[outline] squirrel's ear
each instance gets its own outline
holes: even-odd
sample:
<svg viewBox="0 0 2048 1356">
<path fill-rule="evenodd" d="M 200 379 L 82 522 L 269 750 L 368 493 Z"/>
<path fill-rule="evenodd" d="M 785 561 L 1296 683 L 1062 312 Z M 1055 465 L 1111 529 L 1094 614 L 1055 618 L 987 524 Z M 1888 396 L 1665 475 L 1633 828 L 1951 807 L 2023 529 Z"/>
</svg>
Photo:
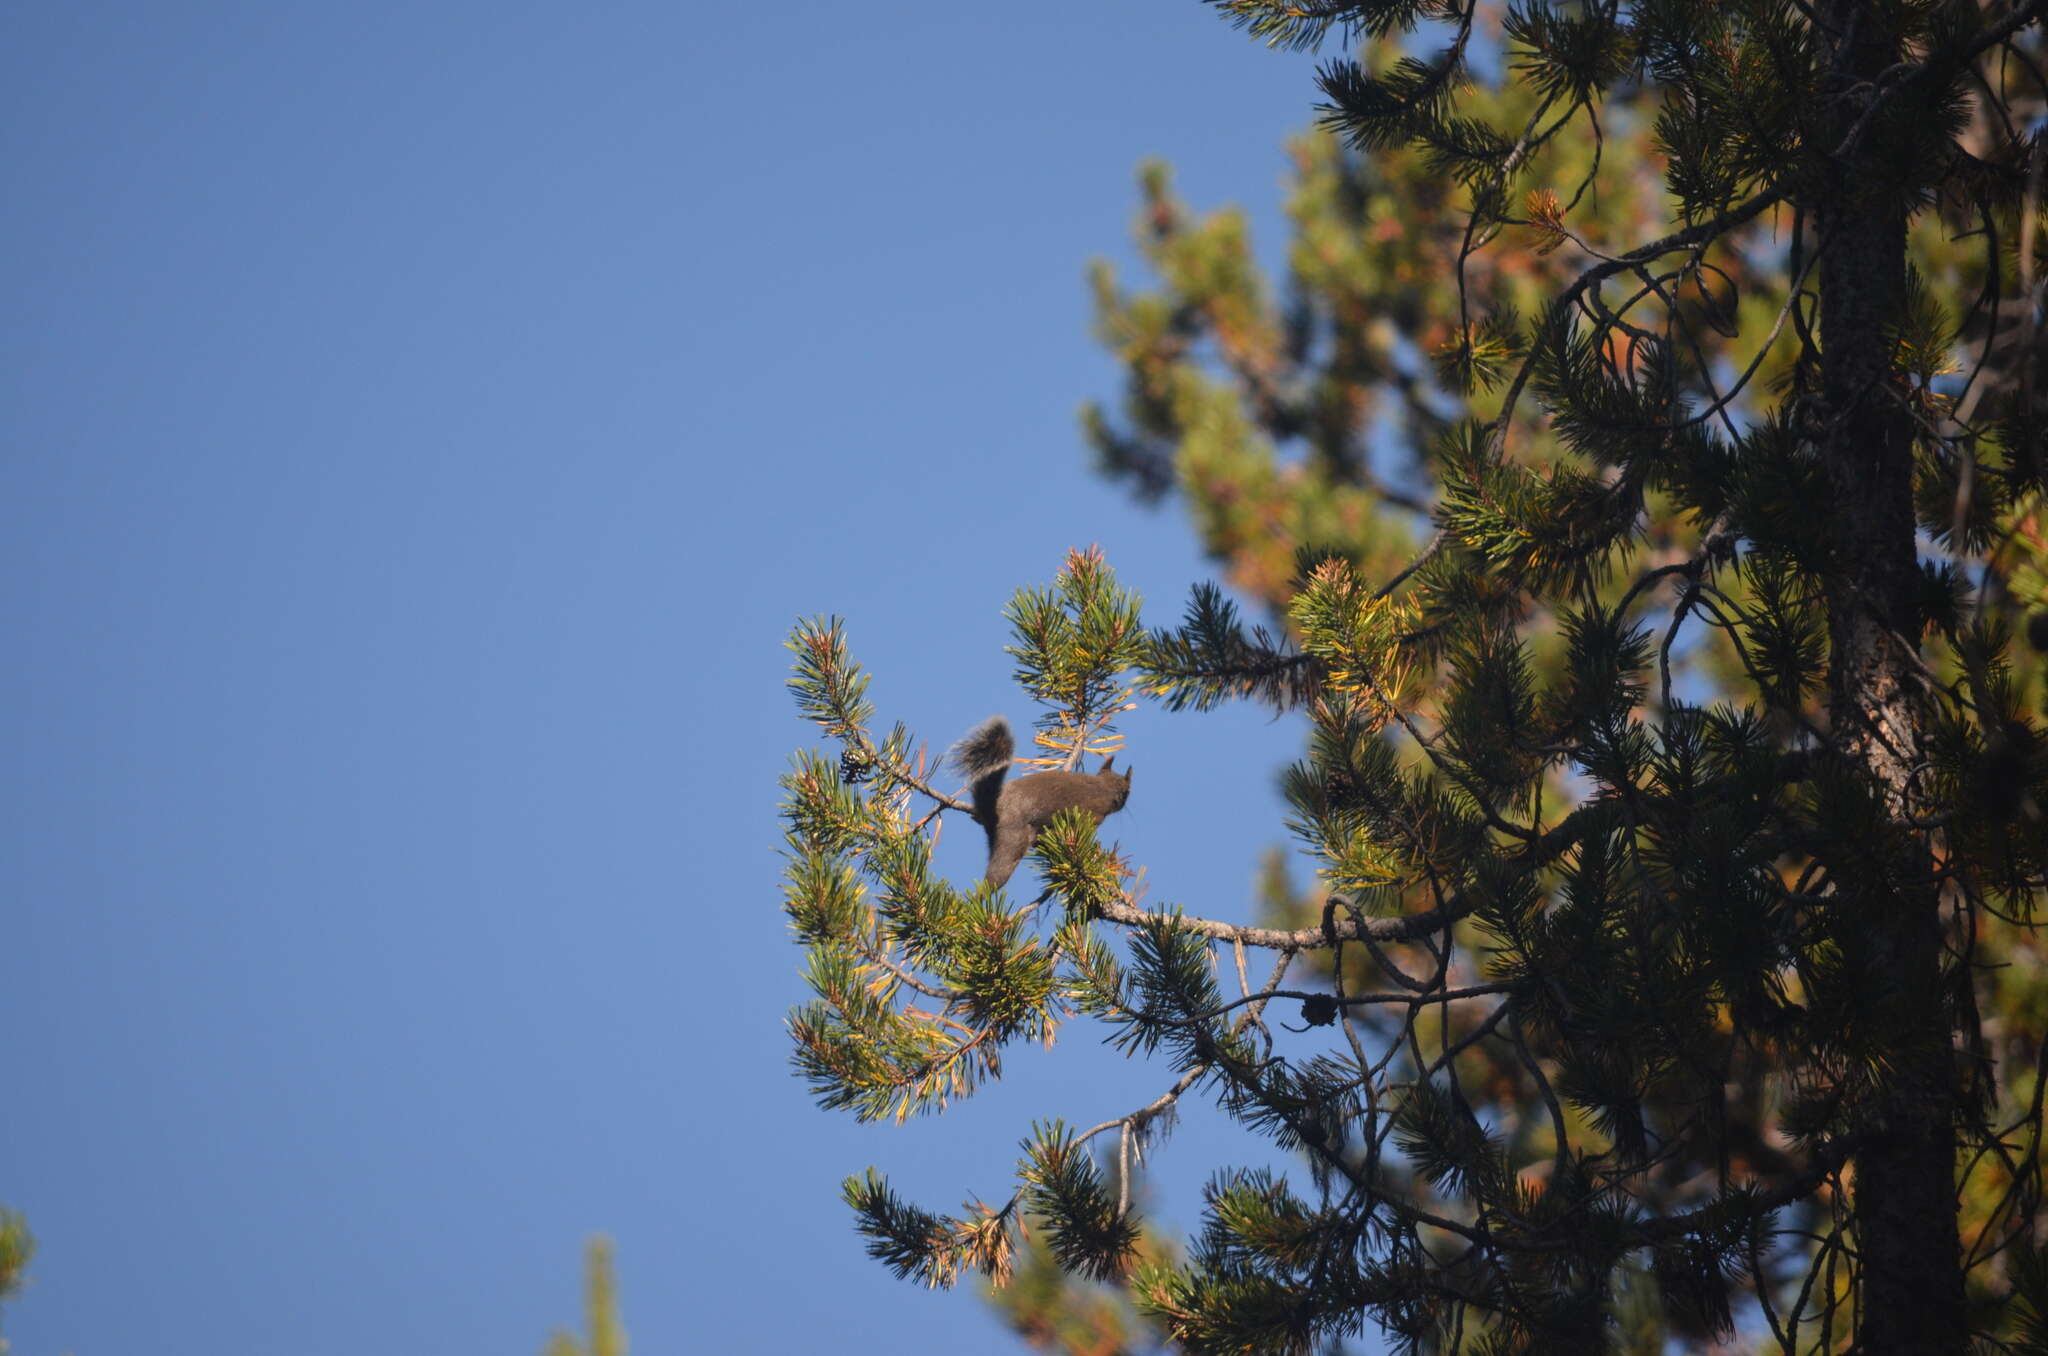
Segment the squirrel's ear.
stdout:
<svg viewBox="0 0 2048 1356">
<path fill-rule="evenodd" d="M 1098 775 L 1108 774 L 1112 771 L 1113 765 L 1113 756 L 1107 756 L 1104 759 L 1098 771 Z"/>
</svg>

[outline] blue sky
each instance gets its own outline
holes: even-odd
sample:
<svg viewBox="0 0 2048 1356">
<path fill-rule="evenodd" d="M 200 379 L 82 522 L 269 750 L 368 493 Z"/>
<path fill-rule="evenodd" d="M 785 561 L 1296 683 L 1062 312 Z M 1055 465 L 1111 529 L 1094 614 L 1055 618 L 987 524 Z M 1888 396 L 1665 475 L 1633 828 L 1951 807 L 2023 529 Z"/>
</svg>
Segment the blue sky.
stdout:
<svg viewBox="0 0 2048 1356">
<path fill-rule="evenodd" d="M 1098 542 L 1162 624 L 1205 570 L 1177 513 L 1139 510 L 1089 473 L 1073 413 L 1117 378 L 1090 338 L 1082 268 L 1097 253 L 1125 261 L 1137 161 L 1166 155 L 1195 203 L 1244 202 L 1275 256 L 1284 136 L 1311 116 L 1310 57 L 1262 52 L 1193 0 L 1092 0 L 1087 6 L 71 3 L 9 6 L 0 73 L 3 543 L 6 945 L 0 948 L 0 1200 L 26 1210 L 42 1244 L 30 1287 L 4 1314 L 15 1356 L 529 1350 L 577 1315 L 580 1243 L 593 1230 L 616 1237 L 626 1321 L 639 1352 L 1005 1349 L 978 1300 L 901 1285 L 864 1257 L 836 1195 L 840 1178 L 873 1163 L 930 1206 L 1006 1190 L 1016 1143 L 1036 1115 L 1090 1124 L 1156 1096 L 1166 1076 L 1110 1057 L 1081 1028 L 943 1120 L 869 1128 L 815 1109 L 789 1071 L 782 1015 L 802 994 L 779 908 L 775 776 L 809 735 L 785 696 L 782 638 L 797 614 L 842 613 L 884 713 L 941 745 L 992 711 L 1031 715 L 1009 680 L 1000 608 L 1015 586 L 1048 580 L 1066 547 Z M 1177 719 L 1145 711 L 1129 724 L 1137 784 L 1115 836 L 1150 866 L 1155 898 L 1226 916 L 1246 910 L 1257 851 L 1284 838 L 1273 780 L 1299 735 L 1250 711 Z M 1186 1223 L 1197 1183 L 1238 1141 L 1198 1109 L 1164 1150 L 1161 1211 Z M 941 862 L 971 874 L 976 844 L 956 826 Z"/>
</svg>

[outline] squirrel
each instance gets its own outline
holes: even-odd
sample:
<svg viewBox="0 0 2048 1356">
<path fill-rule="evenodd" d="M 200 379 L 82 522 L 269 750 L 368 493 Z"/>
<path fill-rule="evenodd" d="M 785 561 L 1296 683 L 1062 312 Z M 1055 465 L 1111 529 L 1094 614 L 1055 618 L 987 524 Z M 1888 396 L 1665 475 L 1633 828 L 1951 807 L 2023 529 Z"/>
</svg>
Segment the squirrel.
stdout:
<svg viewBox="0 0 2048 1356">
<path fill-rule="evenodd" d="M 1127 804 L 1132 770 L 1112 771 L 1113 758 L 1106 757 L 1097 773 L 1050 771 L 1029 774 L 1005 785 L 1013 754 L 1013 737 L 1007 720 L 998 714 L 976 726 L 949 751 L 950 763 L 970 781 L 973 817 L 987 832 L 989 855 L 985 881 L 999 887 L 1007 881 L 1040 832 L 1062 810 L 1076 808 L 1087 812 L 1097 824 Z"/>
</svg>

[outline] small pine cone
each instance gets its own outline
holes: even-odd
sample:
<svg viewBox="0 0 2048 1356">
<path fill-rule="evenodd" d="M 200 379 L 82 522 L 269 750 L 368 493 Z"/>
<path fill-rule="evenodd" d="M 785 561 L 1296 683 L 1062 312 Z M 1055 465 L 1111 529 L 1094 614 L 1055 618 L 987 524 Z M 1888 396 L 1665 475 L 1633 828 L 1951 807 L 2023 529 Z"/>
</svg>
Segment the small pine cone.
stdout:
<svg viewBox="0 0 2048 1356">
<path fill-rule="evenodd" d="M 841 781 L 848 785 L 858 785 L 867 780 L 873 771 L 873 763 L 851 749 L 842 750 L 839 772 Z"/>
</svg>

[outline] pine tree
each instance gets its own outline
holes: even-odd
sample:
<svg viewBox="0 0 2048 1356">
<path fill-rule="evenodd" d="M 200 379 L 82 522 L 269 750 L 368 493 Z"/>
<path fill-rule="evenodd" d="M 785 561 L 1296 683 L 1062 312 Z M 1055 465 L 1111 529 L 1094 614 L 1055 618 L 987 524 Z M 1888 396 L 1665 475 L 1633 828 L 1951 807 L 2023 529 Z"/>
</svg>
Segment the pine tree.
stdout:
<svg viewBox="0 0 2048 1356">
<path fill-rule="evenodd" d="M 627 1356 L 628 1347 L 626 1335 L 619 1317 L 611 1241 L 603 1236 L 593 1236 L 585 1246 L 585 1315 L 586 1337 L 581 1341 L 568 1331 L 556 1330 L 544 1346 L 542 1356 Z"/>
<path fill-rule="evenodd" d="M 17 1212 L 0 1207 L 0 1299 L 10 1298 L 19 1291 L 25 1279 L 24 1272 L 34 1253 L 35 1243 L 23 1217 Z M 4 1338 L 0 1338 L 0 1353 L 6 1352 L 8 1345 Z"/>
<path fill-rule="evenodd" d="M 933 1111 L 999 1071 L 1002 1045 L 1086 1016 L 1129 1053 L 1167 1060 L 1156 1097 L 1089 1130 L 1035 1126 L 1008 1199 L 941 1216 L 903 1201 L 872 1171 L 846 1190 L 876 1257 L 931 1284 L 1008 1272 L 1025 1221 L 1069 1273 L 1117 1281 L 1188 1350 L 1303 1351 L 1376 1325 L 1418 1351 L 1653 1351 L 1741 1331 L 1770 1351 L 1960 1352 L 1975 1337 L 2048 1344 L 2048 1268 L 2038 1244 L 2044 998 L 2033 918 L 2048 869 L 2048 767 L 2038 646 L 2048 626 L 2044 496 L 2042 9 L 2037 3 L 1520 3 L 1495 16 L 1475 4 L 1222 0 L 1232 19 L 1269 44 L 1358 43 L 1322 69 L 1327 134 L 1301 144 L 1290 298 L 1273 302 L 1233 215 L 1193 223 L 1150 170 L 1140 237 L 1164 287 L 1133 299 L 1097 275 L 1102 330 L 1131 371 L 1123 419 L 1088 413 L 1105 467 L 1151 497 L 1179 491 L 1233 582 L 1276 613 L 1251 626 L 1218 589 L 1198 589 L 1180 626 L 1149 631 L 1097 554 L 1012 602 L 1020 683 L 1041 705 L 1048 763 L 1117 747 L 1115 718 L 1133 696 L 1187 711 L 1247 698 L 1307 717 L 1312 748 L 1286 780 L 1293 828 L 1319 865 L 1306 892 L 1276 873 L 1268 927 L 1140 903 L 1130 864 L 1076 820 L 1042 834 L 1035 860 L 1059 911 L 1044 934 L 1002 894 L 937 880 L 925 835 L 933 815 L 963 809 L 904 726 L 880 737 L 839 622 L 798 628 L 795 695 L 842 755 L 803 754 L 786 781 L 790 910 L 818 999 L 792 1017 L 798 1063 L 824 1103 L 870 1118 Z M 1131 1170 L 1161 1115 L 1196 1094 L 1303 1157 L 1309 1182 L 1223 1170 L 1185 1260 L 1137 1260 Z M 1311 1054 L 1272 1036 L 1274 1002 L 1329 1039 Z"/>
</svg>

